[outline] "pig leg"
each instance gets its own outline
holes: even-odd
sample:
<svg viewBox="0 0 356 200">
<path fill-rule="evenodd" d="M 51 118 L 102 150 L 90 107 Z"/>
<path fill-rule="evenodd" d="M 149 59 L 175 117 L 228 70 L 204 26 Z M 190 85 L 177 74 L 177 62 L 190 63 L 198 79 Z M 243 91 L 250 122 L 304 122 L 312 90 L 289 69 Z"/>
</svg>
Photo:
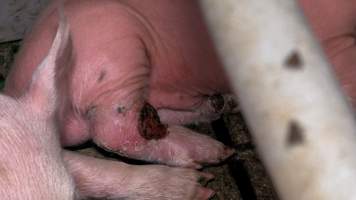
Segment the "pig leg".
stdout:
<svg viewBox="0 0 356 200">
<path fill-rule="evenodd" d="M 115 104 L 108 107 L 97 107 L 91 112 L 93 116 L 90 117 L 90 128 L 94 142 L 100 146 L 110 151 L 132 158 L 168 164 L 168 165 L 200 168 L 202 164 L 215 164 L 229 157 L 234 151 L 226 147 L 221 143 L 209 137 L 180 126 L 165 125 L 160 122 L 159 117 L 154 108 L 147 103 L 139 103 L 127 110 L 115 109 Z"/>
<path fill-rule="evenodd" d="M 157 110 L 160 118 L 163 123 L 168 124 L 186 124 L 200 122 L 210 122 L 219 118 L 222 114 L 227 113 L 238 113 L 239 109 L 234 96 L 230 94 L 224 94 L 222 95 L 218 94 L 207 96 L 208 97 L 203 97 L 201 103 L 200 103 L 192 108 L 182 106 L 178 109 L 162 108 Z M 177 107 L 177 105 L 174 106 Z"/>
<path fill-rule="evenodd" d="M 98 107 L 95 112 L 96 117 L 92 118 L 90 125 L 95 143 L 108 150 L 124 156 L 142 160 L 151 161 L 177 166 L 200 168 L 202 164 L 210 164 L 220 162 L 233 153 L 231 149 L 227 148 L 221 143 L 207 136 L 195 132 L 181 126 L 167 126 L 160 123 L 158 115 L 152 110 L 147 112 L 149 106 L 145 105 L 142 109 L 147 111 L 128 111 L 121 118 L 116 114 L 109 115 L 110 111 L 100 111 Z"/>
<path fill-rule="evenodd" d="M 94 198 L 117 199 L 141 199 L 154 200 L 158 199 L 165 200 L 205 200 L 210 198 L 214 193 L 211 189 L 205 188 L 198 183 L 199 179 L 207 181 L 213 178 L 213 175 L 189 169 L 178 168 L 174 168 L 158 165 L 145 165 L 139 166 L 126 164 L 121 162 L 99 159 L 74 153 L 69 151 L 64 151 L 64 158 L 67 168 L 74 178 L 80 198 Z"/>
</svg>

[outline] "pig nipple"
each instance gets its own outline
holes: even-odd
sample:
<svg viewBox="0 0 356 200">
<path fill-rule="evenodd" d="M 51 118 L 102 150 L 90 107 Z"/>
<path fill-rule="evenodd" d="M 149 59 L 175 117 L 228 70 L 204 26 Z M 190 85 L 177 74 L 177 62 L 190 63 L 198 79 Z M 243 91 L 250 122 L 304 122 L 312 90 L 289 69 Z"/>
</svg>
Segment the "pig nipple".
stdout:
<svg viewBox="0 0 356 200">
<path fill-rule="evenodd" d="M 164 138 L 168 133 L 167 126 L 161 123 L 157 112 L 155 108 L 148 103 L 146 101 L 140 112 L 138 127 L 138 130 L 141 136 L 146 139 L 149 140 L 155 139 L 156 140 Z"/>
</svg>

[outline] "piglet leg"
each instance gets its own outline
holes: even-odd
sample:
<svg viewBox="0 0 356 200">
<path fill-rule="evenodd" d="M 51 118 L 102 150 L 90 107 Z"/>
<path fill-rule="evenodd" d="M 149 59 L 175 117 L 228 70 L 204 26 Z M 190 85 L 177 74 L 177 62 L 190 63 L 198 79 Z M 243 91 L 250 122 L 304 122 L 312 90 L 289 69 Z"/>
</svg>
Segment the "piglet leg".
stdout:
<svg viewBox="0 0 356 200">
<path fill-rule="evenodd" d="M 80 198 L 94 198 L 117 199 L 138 200 L 136 199 L 157 200 L 208 200 L 214 193 L 211 189 L 205 188 L 198 183 L 199 179 L 207 181 L 213 178 L 212 175 L 194 170 L 181 168 L 174 168 L 158 165 L 144 165 L 140 166 L 130 165 L 121 162 L 99 159 L 92 157 L 82 155 L 68 151 L 64 151 L 64 159 L 68 169 L 74 178 Z"/>
</svg>

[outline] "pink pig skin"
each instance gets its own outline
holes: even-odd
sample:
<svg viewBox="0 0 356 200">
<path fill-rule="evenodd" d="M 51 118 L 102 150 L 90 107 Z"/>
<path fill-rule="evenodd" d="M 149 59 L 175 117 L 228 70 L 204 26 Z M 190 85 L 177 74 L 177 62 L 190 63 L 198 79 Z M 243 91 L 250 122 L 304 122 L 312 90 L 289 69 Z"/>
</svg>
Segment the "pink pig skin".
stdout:
<svg viewBox="0 0 356 200">
<path fill-rule="evenodd" d="M 222 113 L 233 109 L 232 98 L 228 93 L 230 91 L 224 73 L 216 56 L 206 30 L 196 1 L 166 0 L 149 1 L 79 0 L 67 0 L 64 7 L 73 35 L 73 53 L 75 66 L 71 67 L 61 66 L 58 70 L 59 102 L 57 117 L 59 122 L 62 144 L 66 146 L 76 145 L 92 139 L 100 146 L 110 151 L 133 158 L 179 166 L 200 168 L 202 164 L 219 163 L 234 152 L 211 138 L 182 127 L 178 124 L 196 121 L 209 121 L 216 118 Z M 57 15 L 54 11 L 58 5 L 56 1 L 44 12 L 31 32 L 27 37 L 7 80 L 5 92 L 14 97 L 20 96 L 28 85 L 35 68 L 43 58 L 52 42 L 57 25 Z M 157 110 L 162 122 L 168 125 L 160 124 L 155 109 Z M 224 95 L 214 95 L 219 93 Z"/>
<path fill-rule="evenodd" d="M 1 94 L 0 97 L 0 198 L 6 200 L 14 200 L 27 199 L 31 200 L 44 199 L 74 199 L 75 195 L 75 190 L 74 183 L 64 164 L 61 154 L 61 149 L 58 136 L 54 133 L 55 127 L 53 120 L 53 116 L 56 101 L 55 94 L 54 73 L 55 59 L 65 57 L 64 51 L 68 38 L 68 32 L 63 23 L 48 56 L 38 65 L 38 69 L 34 74 L 33 79 L 21 97 L 15 99 Z"/>
<path fill-rule="evenodd" d="M 356 1 L 351 0 L 341 0 L 336 2 L 332 0 L 315 0 L 311 1 L 307 0 L 299 0 L 299 3 L 310 25 L 321 45 L 328 59 L 333 66 L 336 76 L 354 109 L 356 108 L 356 46 L 355 35 L 356 31 L 355 27 L 356 23 Z"/>
<path fill-rule="evenodd" d="M 22 96 L 15 99 L 0 94 L 0 195 L 2 200 L 66 200 L 94 198 L 99 199 L 114 199 L 179 200 L 183 199 L 192 200 L 207 200 L 214 194 L 212 190 L 205 188 L 197 182 L 202 179 L 208 181 L 213 175 L 189 169 L 172 168 L 167 166 L 153 165 L 134 166 L 115 161 L 102 160 L 72 152 L 62 150 L 56 130 L 54 116 L 58 96 L 55 88 L 55 69 L 60 65 L 70 65 L 71 48 L 69 36 L 69 28 L 63 17 L 53 44 L 47 56 L 36 69 L 29 87 L 24 91 Z"/>
<path fill-rule="evenodd" d="M 77 154 L 72 152 L 66 151 L 64 154 L 64 159 L 67 167 L 73 176 L 79 193 L 81 198 L 86 198 L 90 197 L 107 199 L 152 200 L 207 200 L 215 193 L 211 190 L 203 187 L 197 181 L 208 181 L 213 178 L 213 175 L 185 168 L 176 168 L 160 165 L 147 165 L 135 166 L 120 162 L 107 160 L 103 160 Z"/>
</svg>

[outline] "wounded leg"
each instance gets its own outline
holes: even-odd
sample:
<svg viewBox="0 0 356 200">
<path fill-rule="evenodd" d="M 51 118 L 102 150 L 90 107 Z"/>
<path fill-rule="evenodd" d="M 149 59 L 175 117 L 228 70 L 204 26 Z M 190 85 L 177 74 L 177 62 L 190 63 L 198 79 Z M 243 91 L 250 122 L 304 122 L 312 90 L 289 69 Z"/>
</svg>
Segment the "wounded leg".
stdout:
<svg viewBox="0 0 356 200">
<path fill-rule="evenodd" d="M 177 126 L 165 125 L 160 122 L 157 112 L 148 103 L 144 103 L 144 105 L 137 107 L 141 109 L 132 108 L 124 112 L 117 113 L 114 109 L 96 109 L 95 116 L 90 123 L 94 142 L 100 146 L 112 152 L 132 158 L 154 162 L 164 163 L 170 165 L 196 168 L 200 168 L 202 164 L 216 164 L 233 154 L 234 151 L 223 144 L 205 135 L 203 135 L 181 126 Z"/>
</svg>

